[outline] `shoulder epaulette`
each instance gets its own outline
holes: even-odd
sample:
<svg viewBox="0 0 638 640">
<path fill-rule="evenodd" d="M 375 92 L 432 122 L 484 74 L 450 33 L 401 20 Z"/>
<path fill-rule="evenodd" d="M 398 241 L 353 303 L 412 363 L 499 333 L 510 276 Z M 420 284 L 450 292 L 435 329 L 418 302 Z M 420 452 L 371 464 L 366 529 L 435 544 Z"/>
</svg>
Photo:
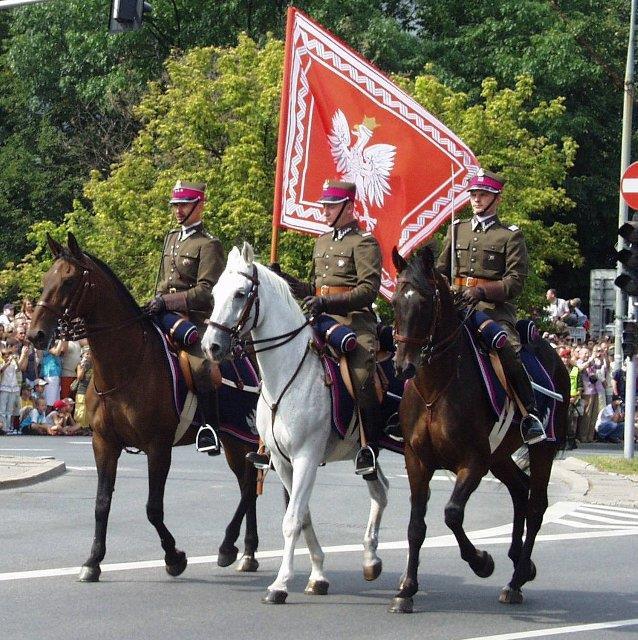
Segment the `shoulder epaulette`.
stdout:
<svg viewBox="0 0 638 640">
<path fill-rule="evenodd" d="M 455 218 L 453 222 L 454 225 L 459 224 L 464 221 L 459 218 Z"/>
<path fill-rule="evenodd" d="M 507 227 L 509 230 L 514 231 L 520 230 L 520 228 L 516 225 L 511 225 Z"/>
<path fill-rule="evenodd" d="M 367 237 L 372 235 L 372 233 L 370 232 L 361 232 L 361 236 L 363 237 Z"/>
<path fill-rule="evenodd" d="M 182 231 L 181 230 L 181 228 L 177 227 L 179 228 L 175 228 L 168 231 L 166 235 L 169 235 L 174 233 Z"/>
</svg>

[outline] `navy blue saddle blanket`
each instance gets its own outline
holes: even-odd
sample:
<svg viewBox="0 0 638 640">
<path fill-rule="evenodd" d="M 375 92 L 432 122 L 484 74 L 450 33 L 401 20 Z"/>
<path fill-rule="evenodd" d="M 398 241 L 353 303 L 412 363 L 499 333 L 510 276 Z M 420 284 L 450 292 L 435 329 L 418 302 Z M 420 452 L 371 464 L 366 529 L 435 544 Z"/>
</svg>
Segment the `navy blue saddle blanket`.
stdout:
<svg viewBox="0 0 638 640">
<path fill-rule="evenodd" d="M 259 378 L 250 360 L 245 355 L 230 361 L 224 361 L 220 366 L 222 377 L 222 385 L 218 391 L 218 398 L 220 425 L 221 430 L 243 441 L 256 444 L 259 440 L 255 420 L 257 402 L 259 395 Z M 162 331 L 157 329 L 162 339 L 169 364 L 173 385 L 173 400 L 177 413 L 181 416 L 187 396 L 188 390 L 176 356 L 170 348 Z M 199 426 L 200 422 L 197 412 L 193 419 L 192 426 Z"/>
<path fill-rule="evenodd" d="M 468 326 L 464 327 L 476 359 L 484 385 L 491 403 L 494 412 L 497 419 L 502 415 L 507 398 L 506 393 L 494 371 L 489 355 L 477 344 L 477 340 Z M 531 379 L 537 384 L 554 392 L 555 386 L 549 374 L 537 358 L 529 349 L 525 339 L 520 354 L 523 365 Z M 554 425 L 556 400 L 535 390 L 535 395 L 540 418 L 543 423 L 549 440 L 555 442 L 555 434 Z M 512 421 L 513 424 L 520 424 L 521 416 L 517 408 Z"/>
<path fill-rule="evenodd" d="M 324 368 L 327 383 L 330 390 L 332 406 L 331 427 L 341 438 L 345 437 L 352 422 L 354 411 L 354 402 L 343 381 L 337 361 L 325 356 L 321 358 Z M 393 361 L 389 359 L 379 364 L 388 379 L 389 387 L 382 404 L 383 424 L 387 425 L 398 421 L 398 410 L 404 387 L 404 383 L 395 379 Z M 378 442 L 381 447 L 403 454 L 403 443 L 395 441 L 384 434 Z"/>
</svg>

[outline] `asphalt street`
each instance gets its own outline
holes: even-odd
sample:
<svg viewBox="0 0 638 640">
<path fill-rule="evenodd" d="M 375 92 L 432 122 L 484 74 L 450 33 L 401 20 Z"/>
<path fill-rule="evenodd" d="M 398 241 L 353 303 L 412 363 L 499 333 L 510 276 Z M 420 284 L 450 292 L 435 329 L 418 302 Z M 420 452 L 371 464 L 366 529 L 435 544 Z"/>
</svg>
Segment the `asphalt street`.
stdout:
<svg viewBox="0 0 638 640">
<path fill-rule="evenodd" d="M 469 504 L 464 525 L 494 557 L 497 569 L 489 579 L 479 580 L 460 558 L 443 521 L 443 508 L 452 488 L 452 478 L 442 473 L 435 476 L 427 519 L 428 535 L 421 557 L 421 590 L 415 598 L 415 614 L 402 616 L 386 612 L 404 567 L 409 494 L 402 458 L 385 452 L 381 460 L 392 485 L 381 534 L 384 571 L 376 582 L 362 580 L 360 545 L 369 507 L 365 483 L 353 474 L 351 464 L 339 463 L 320 469 L 311 505 L 315 528 L 326 553 L 326 573 L 331 585 L 328 596 L 303 595 L 310 564 L 301 544 L 287 604 L 279 607 L 262 605 L 259 600 L 279 569 L 283 502 L 279 481 L 272 472 L 258 504 L 261 562 L 258 573 L 244 574 L 215 565 L 217 548 L 238 500 L 238 488 L 223 459 L 198 454 L 191 448 L 175 449 L 165 500 L 166 523 L 190 561 L 185 573 L 175 580 L 165 573 L 157 534 L 145 518 L 146 457 L 122 454 L 107 537 L 108 548 L 100 584 L 76 583 L 77 569 L 87 557 L 92 539 L 96 476 L 89 438 L 15 438 L 0 441 L 0 455 L 51 456 L 65 461 L 68 473 L 40 484 L 0 491 L 0 639 L 5 640 L 104 638 L 282 638 L 427 638 L 431 640 L 492 640 L 569 635 L 580 640 L 604 638 L 638 638 L 638 567 L 635 553 L 638 511 L 579 503 L 566 484 L 554 480 L 550 486 L 550 508 L 535 549 L 538 578 L 524 588 L 525 602 L 519 606 L 503 606 L 496 601 L 500 589 L 509 579 L 512 567 L 507 555 L 512 508 L 506 490 L 491 477 L 482 483 Z"/>
</svg>

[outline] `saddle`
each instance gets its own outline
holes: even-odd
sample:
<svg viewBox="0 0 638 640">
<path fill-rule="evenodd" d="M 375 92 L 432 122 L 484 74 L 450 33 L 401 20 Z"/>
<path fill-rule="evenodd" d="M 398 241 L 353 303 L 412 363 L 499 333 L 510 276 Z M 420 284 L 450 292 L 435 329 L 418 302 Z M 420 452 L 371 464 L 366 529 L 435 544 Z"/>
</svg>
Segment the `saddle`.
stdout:
<svg viewBox="0 0 638 640">
<path fill-rule="evenodd" d="M 178 350 L 177 355 L 178 361 L 183 378 L 189 391 L 195 394 L 197 393 L 193 378 L 191 364 L 188 353 L 184 350 Z M 210 364 L 210 369 L 211 383 L 214 390 L 218 391 L 222 384 L 222 374 L 218 363 L 212 362 Z"/>
</svg>

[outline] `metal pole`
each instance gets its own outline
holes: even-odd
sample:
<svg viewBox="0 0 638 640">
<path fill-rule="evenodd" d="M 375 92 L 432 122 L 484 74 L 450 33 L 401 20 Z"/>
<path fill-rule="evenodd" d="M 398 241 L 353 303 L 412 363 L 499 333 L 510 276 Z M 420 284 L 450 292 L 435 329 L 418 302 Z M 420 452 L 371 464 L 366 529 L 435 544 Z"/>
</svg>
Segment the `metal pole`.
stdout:
<svg viewBox="0 0 638 640">
<path fill-rule="evenodd" d="M 450 256 L 450 286 L 454 286 L 454 281 L 456 274 L 455 234 L 455 193 L 454 170 L 454 165 L 451 163 L 451 189 L 452 193 L 451 200 L 451 210 L 452 208 L 450 223 L 450 237 L 451 241 Z"/>
<path fill-rule="evenodd" d="M 46 2 L 49 0 L 0 0 L 0 10 L 13 8 L 31 4 Z"/>
<path fill-rule="evenodd" d="M 623 126 L 622 131 L 620 176 L 622 176 L 630 163 L 631 155 L 632 117 L 634 98 L 634 61 L 635 39 L 635 23 L 637 0 L 632 0 L 631 7 L 630 27 L 626 66 L 623 111 Z M 615 313 L 614 369 L 620 368 L 622 362 L 622 322 L 626 312 L 623 302 L 623 292 L 618 287 L 616 290 Z M 628 208 L 621 194 L 619 204 L 618 227 L 622 226 L 628 219 Z M 625 247 L 624 239 L 618 236 L 618 249 Z M 616 271 L 618 277 L 622 272 L 622 264 L 617 262 Z"/>
<path fill-rule="evenodd" d="M 636 365 L 638 356 L 633 356 L 627 360 L 625 392 L 625 410 L 624 433 L 624 457 L 631 460 L 634 456 L 634 430 L 635 414 L 636 392 Z M 630 296 L 629 301 L 629 320 L 635 320 L 635 307 L 633 306 L 634 298 Z"/>
</svg>

